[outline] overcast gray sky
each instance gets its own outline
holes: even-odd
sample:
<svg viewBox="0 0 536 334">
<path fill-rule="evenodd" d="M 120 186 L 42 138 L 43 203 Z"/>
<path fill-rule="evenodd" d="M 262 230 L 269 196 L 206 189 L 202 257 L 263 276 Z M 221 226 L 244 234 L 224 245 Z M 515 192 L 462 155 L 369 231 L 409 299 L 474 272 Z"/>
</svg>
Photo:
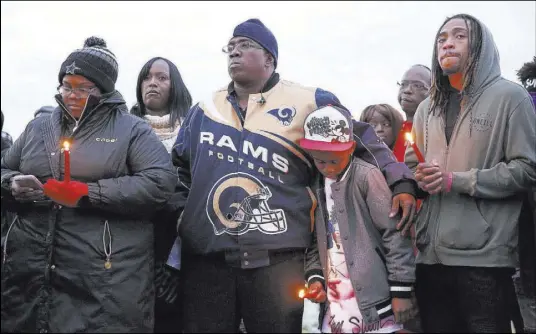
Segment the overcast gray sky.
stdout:
<svg viewBox="0 0 536 334">
<path fill-rule="evenodd" d="M 116 54 L 119 64 L 119 76 L 116 88 L 125 96 L 129 108 L 135 101 L 135 88 L 137 76 L 143 64 L 153 56 L 165 56 L 177 65 L 195 101 L 228 83 L 225 56 L 220 48 L 227 43 L 235 26 L 248 18 L 258 17 L 272 30 L 279 43 L 278 71 L 283 78 L 306 85 L 319 87 L 334 92 L 357 117 L 365 106 L 376 103 L 389 103 L 398 109 L 396 83 L 411 64 L 420 63 L 430 66 L 435 33 L 445 18 L 461 12 L 474 15 L 490 28 L 500 52 L 502 73 L 506 78 L 516 81 L 515 71 L 535 55 L 536 2 L 334 2 L 107 2 L 7 2 L 1 1 L 1 107 L 5 116 L 5 129 L 16 138 L 41 105 L 55 105 L 53 98 L 58 84 L 57 76 L 61 64 L 70 52 L 82 46 L 86 37 L 96 35 L 105 39 L 110 50 Z"/>
</svg>

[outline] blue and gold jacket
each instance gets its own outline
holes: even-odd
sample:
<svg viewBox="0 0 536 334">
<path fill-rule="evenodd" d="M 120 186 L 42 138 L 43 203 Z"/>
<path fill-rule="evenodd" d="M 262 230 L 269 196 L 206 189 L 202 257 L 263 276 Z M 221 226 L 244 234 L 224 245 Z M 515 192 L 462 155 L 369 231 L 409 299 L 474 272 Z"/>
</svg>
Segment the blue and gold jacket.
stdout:
<svg viewBox="0 0 536 334">
<path fill-rule="evenodd" d="M 246 114 L 241 111 L 232 84 L 192 107 L 181 128 L 172 152 L 172 158 L 180 179 L 179 189 L 174 199 L 178 214 L 183 209 L 179 232 L 182 239 L 183 252 L 196 254 L 227 253 L 237 253 L 241 268 L 250 268 L 268 265 L 270 252 L 289 249 L 305 249 L 311 245 L 316 199 L 311 187 L 316 171 L 312 159 L 299 147 L 298 142 L 304 136 L 303 123 L 308 114 L 317 108 L 328 104 L 342 106 L 336 96 L 322 89 L 305 87 L 295 83 L 279 79 L 279 75 L 274 73 L 261 94 L 250 94 Z M 394 193 L 414 193 L 413 175 L 405 165 L 397 162 L 390 150 L 376 135 L 368 124 L 355 121 L 355 136 L 359 149 L 355 152 L 365 160 L 379 167 L 383 172 Z"/>
</svg>

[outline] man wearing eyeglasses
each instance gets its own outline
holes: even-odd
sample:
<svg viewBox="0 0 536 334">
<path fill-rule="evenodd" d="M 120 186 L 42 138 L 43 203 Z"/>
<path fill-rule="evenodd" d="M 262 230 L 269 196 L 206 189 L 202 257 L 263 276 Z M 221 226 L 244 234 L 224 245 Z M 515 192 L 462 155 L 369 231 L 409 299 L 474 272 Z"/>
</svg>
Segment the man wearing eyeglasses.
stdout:
<svg viewBox="0 0 536 334">
<path fill-rule="evenodd" d="M 402 127 L 398 135 L 393 149 L 393 153 L 399 162 L 404 162 L 405 153 L 407 141 L 405 135 L 406 133 L 410 133 L 413 125 L 413 118 L 419 104 L 427 98 L 431 82 L 431 71 L 426 65 L 417 64 L 410 67 L 403 75 L 401 81 L 397 83 L 399 87 L 398 97 L 398 101 L 402 109 L 406 116 L 406 121 L 402 122 Z M 422 332 L 419 317 L 417 316 L 404 324 L 405 328 L 413 332 Z M 416 254 L 418 249 L 415 246 L 415 229 L 413 225 L 410 232 Z M 421 201 L 418 201 L 418 208 L 420 207 Z"/>
<path fill-rule="evenodd" d="M 403 111 L 406 115 L 406 120 L 403 124 L 394 147 L 393 152 L 398 161 L 403 162 L 405 153 L 406 144 L 405 133 L 411 132 L 413 122 L 413 118 L 419 104 L 427 98 L 431 82 L 431 73 L 429 68 L 424 65 L 416 64 L 409 68 L 403 75 L 401 81 L 397 83 L 399 87 L 398 97 L 398 101 Z"/>
<path fill-rule="evenodd" d="M 304 275 L 319 293 L 324 283 L 312 232 L 316 198 L 311 186 L 315 171 L 313 161 L 297 144 L 303 137 L 303 123 L 308 114 L 318 107 L 330 104 L 343 107 L 332 93 L 318 88 L 310 88 L 280 79 L 275 70 L 278 63 L 278 44 L 272 32 L 258 19 L 251 19 L 238 25 L 223 52 L 228 55 L 228 72 L 233 82 L 192 108 L 182 126 L 172 152 L 173 162 L 179 174 L 181 193 L 187 200 L 179 227 L 182 243 L 182 256 L 184 332 L 236 332 L 242 317 L 248 332 L 301 332 L 303 300 L 298 297 L 299 289 L 304 287 Z M 395 195 L 394 200 L 403 210 L 402 224 L 411 220 L 414 204 L 412 174 L 406 166 L 395 161 L 391 153 L 367 123 L 355 122 L 355 135 L 362 158 L 382 169 Z M 370 310 L 367 320 L 376 321 L 377 312 Z M 400 207 L 396 204 L 393 215 L 397 214 Z M 183 209 L 177 203 L 177 213 Z"/>
</svg>

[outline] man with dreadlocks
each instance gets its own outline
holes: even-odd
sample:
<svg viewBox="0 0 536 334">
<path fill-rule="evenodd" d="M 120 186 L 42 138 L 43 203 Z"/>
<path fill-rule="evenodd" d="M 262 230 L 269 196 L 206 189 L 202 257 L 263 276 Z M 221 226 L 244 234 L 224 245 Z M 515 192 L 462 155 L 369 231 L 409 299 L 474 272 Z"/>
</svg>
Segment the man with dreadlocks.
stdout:
<svg viewBox="0 0 536 334">
<path fill-rule="evenodd" d="M 526 195 L 519 220 L 519 252 L 520 270 L 514 277 L 514 281 L 526 333 L 536 333 L 536 187 Z M 536 107 L 536 55 L 531 62 L 525 63 L 517 73 L 518 78 L 528 92 L 531 96 L 534 104 Z"/>
<path fill-rule="evenodd" d="M 424 332 L 511 332 L 511 304 L 516 303 L 512 275 L 517 264 L 517 236 L 518 220 L 522 204 L 521 195 L 536 184 L 536 116 L 531 98 L 521 86 L 501 77 L 498 52 L 489 29 L 475 18 L 464 13 L 446 19 L 437 33 L 432 58 L 432 84 L 429 97 L 420 104 L 415 115 L 412 132 L 418 147 L 427 162 L 418 164 L 413 147 L 406 150 L 406 163 L 416 171 L 415 175 L 425 198 L 416 222 L 416 242 L 419 249 L 416 272 L 416 294 Z"/>
</svg>

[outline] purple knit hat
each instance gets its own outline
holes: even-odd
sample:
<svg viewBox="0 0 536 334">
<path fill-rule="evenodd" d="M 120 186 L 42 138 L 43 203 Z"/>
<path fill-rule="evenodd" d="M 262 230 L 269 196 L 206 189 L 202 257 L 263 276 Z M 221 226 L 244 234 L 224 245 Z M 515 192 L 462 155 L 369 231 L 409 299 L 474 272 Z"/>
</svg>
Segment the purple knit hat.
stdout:
<svg viewBox="0 0 536 334">
<path fill-rule="evenodd" d="M 241 36 L 242 37 L 246 37 L 251 39 L 258 43 L 271 54 L 274 58 L 274 67 L 277 67 L 278 53 L 278 44 L 276 39 L 272 32 L 258 19 L 250 19 L 236 26 L 233 33 L 233 37 Z"/>
</svg>

